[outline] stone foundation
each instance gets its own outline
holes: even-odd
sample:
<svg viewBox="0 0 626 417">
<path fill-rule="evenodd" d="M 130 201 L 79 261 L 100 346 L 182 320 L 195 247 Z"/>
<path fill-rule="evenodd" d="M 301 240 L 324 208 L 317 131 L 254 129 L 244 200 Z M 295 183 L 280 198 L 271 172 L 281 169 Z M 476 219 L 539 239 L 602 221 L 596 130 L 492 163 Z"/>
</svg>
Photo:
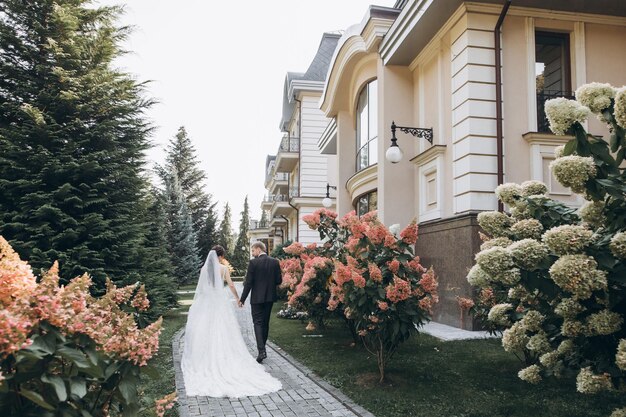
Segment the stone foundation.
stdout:
<svg viewBox="0 0 626 417">
<path fill-rule="evenodd" d="M 427 222 L 420 224 L 416 252 L 420 256 L 422 265 L 427 268 L 432 265 L 439 280 L 439 290 L 440 302 L 434 307 L 433 321 L 467 330 L 479 330 L 481 326 L 465 311 L 463 323 L 461 323 L 461 311 L 455 296 L 472 297 L 472 288 L 468 283 L 466 279 L 467 272 L 474 262 L 474 256 L 479 250 L 481 242 L 478 233 L 480 229 L 476 217 L 476 212 L 451 218 Z"/>
</svg>

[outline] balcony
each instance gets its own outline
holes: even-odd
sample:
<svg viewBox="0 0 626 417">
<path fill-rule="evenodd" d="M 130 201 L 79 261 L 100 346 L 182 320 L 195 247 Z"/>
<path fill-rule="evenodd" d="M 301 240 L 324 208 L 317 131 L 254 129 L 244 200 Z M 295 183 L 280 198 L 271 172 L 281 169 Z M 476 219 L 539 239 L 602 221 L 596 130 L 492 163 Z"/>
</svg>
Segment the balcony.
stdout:
<svg viewBox="0 0 626 417">
<path fill-rule="evenodd" d="M 272 228 L 281 227 L 285 226 L 287 223 L 287 222 L 284 218 L 280 217 L 273 217 L 269 222 L 269 226 Z"/>
<path fill-rule="evenodd" d="M 251 231 L 256 231 L 262 229 L 269 229 L 269 221 L 250 220 L 250 224 L 249 227 Z"/>
<path fill-rule="evenodd" d="M 289 197 L 284 194 L 274 194 L 276 195 L 270 196 L 273 200 L 270 211 L 271 216 L 274 217 L 279 216 L 286 215 L 290 214 L 293 208 L 289 203 Z"/>
<path fill-rule="evenodd" d="M 575 99 L 573 92 L 563 91 L 549 90 L 537 91 L 537 132 L 542 133 L 551 133 L 549 127 L 549 123 L 544 108 L 546 101 L 550 100 L 555 98 L 562 97 L 569 99 Z"/>
<path fill-rule="evenodd" d="M 277 154 L 276 159 L 275 171 L 288 173 L 292 171 L 296 165 L 299 159 L 300 143 L 299 138 L 289 137 L 284 137 L 281 141 Z"/>
<path fill-rule="evenodd" d="M 289 174 L 285 172 L 280 172 L 274 174 L 271 179 L 267 188 L 271 194 L 280 194 L 280 191 L 285 191 L 288 186 Z"/>
</svg>

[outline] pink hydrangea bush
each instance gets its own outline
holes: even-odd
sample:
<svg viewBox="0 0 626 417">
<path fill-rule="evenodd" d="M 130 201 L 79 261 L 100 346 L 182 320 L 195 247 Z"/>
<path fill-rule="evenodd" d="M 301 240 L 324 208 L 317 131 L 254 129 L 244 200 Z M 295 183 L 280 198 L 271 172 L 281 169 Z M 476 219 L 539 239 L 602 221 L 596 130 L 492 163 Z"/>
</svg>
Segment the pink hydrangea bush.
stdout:
<svg viewBox="0 0 626 417">
<path fill-rule="evenodd" d="M 37 282 L 28 264 L 20 259 L 5 239 L 0 236 L 0 375 L 0 415 L 43 415 L 49 411 L 67 409 L 88 411 L 92 416 L 102 416 L 120 412 L 129 415 L 138 409 L 137 387 L 140 371 L 158 351 L 162 319 L 141 329 L 135 321 L 134 313 L 150 308 L 144 286 L 134 285 L 118 288 L 109 281 L 105 296 L 96 299 L 90 294 L 91 278 L 86 274 L 72 280 L 65 286 L 59 286 L 58 266 L 56 262 Z"/>
<path fill-rule="evenodd" d="M 314 229 L 319 231 L 324 243 L 314 255 L 300 250 L 302 245 L 294 245 L 287 250 L 300 257 L 300 266 L 292 259 L 283 261 L 284 285 L 291 285 L 294 289 L 292 297 L 298 300 L 300 296 L 297 288 L 304 288 L 313 280 L 328 293 L 327 310 L 335 312 L 345 319 L 353 333 L 376 358 L 381 382 L 385 377 L 385 367 L 400 344 L 417 332 L 419 327 L 430 318 L 434 304 L 438 302 L 438 282 L 433 270 L 424 268 L 413 249 L 417 239 L 417 226 L 414 221 L 396 236 L 378 219 L 375 211 L 360 217 L 352 212 L 337 220 L 336 213 L 323 209 L 305 217 L 305 221 Z"/>
</svg>

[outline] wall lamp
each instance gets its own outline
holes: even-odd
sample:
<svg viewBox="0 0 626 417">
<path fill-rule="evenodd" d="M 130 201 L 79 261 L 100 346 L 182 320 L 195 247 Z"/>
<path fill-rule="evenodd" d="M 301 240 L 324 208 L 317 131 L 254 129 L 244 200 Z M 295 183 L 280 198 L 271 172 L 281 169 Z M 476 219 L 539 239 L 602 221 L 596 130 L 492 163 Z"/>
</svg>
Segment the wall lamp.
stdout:
<svg viewBox="0 0 626 417">
<path fill-rule="evenodd" d="M 327 187 L 326 196 L 322 201 L 322 205 L 326 208 L 330 208 L 332 205 L 332 201 L 330 197 L 329 192 L 330 188 L 337 190 L 337 188 L 336 186 L 332 186 L 327 183 L 326 189 Z"/>
<path fill-rule="evenodd" d="M 403 152 L 397 144 L 396 129 L 400 129 L 402 132 L 407 133 L 419 138 L 425 138 L 431 145 L 433 142 L 433 128 L 421 128 L 397 126 L 394 121 L 392 121 L 391 128 L 392 135 L 391 140 L 392 143 L 386 152 L 386 159 L 390 162 L 394 164 L 400 162 L 403 156 Z"/>
</svg>

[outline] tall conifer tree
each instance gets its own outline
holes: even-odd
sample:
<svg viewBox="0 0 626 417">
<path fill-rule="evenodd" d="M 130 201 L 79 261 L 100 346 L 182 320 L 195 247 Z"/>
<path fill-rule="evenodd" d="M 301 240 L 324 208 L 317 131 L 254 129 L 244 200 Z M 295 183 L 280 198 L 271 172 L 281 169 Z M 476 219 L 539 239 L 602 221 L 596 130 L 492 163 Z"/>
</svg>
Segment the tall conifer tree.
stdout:
<svg viewBox="0 0 626 417">
<path fill-rule="evenodd" d="M 228 256 L 232 256 L 232 254 L 234 243 L 232 227 L 231 209 L 228 203 L 226 203 L 224 208 L 224 212 L 222 220 L 220 226 L 218 234 L 218 244 L 222 246 L 227 251 Z"/>
<path fill-rule="evenodd" d="M 96 7 L 88 0 L 31 0 L 26 1 L 2 1 L 3 10 L 0 14 L 0 234 L 7 238 L 23 258 L 36 268 L 48 268 L 55 259 L 60 261 L 62 279 L 66 280 L 84 272 L 90 272 L 98 288 L 103 288 L 105 275 L 116 281 L 130 281 L 143 273 L 142 246 L 144 239 L 141 201 L 147 185 L 141 176 L 151 128 L 143 114 L 153 103 L 144 97 L 144 84 L 138 83 L 128 74 L 114 68 L 111 62 L 122 53 L 118 45 L 128 32 L 115 26 L 120 7 Z"/>
<path fill-rule="evenodd" d="M 249 216 L 249 211 L 248 198 L 246 195 L 244 202 L 244 207 L 241 216 L 237 241 L 234 246 L 232 261 L 232 265 L 239 274 L 245 273 L 250 256 L 249 238 L 248 237 L 250 219 Z"/>
<path fill-rule="evenodd" d="M 175 279 L 181 284 L 192 282 L 197 279 L 201 264 L 196 244 L 196 235 L 193 228 L 191 215 L 185 199 L 175 170 L 166 177 L 165 184 L 165 193 L 169 208 L 168 210 L 169 222 L 169 235 L 168 240 L 170 247 L 170 253 L 171 259 L 174 269 Z"/>
</svg>

